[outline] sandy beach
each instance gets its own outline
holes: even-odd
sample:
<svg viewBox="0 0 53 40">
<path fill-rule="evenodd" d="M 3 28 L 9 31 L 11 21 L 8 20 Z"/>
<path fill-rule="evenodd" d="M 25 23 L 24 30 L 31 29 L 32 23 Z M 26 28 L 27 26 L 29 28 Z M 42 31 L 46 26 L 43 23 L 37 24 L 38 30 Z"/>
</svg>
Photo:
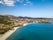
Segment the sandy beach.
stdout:
<svg viewBox="0 0 53 40">
<path fill-rule="evenodd" d="M 18 27 L 14 27 L 14 29 L 13 30 L 9 30 L 9 31 L 2 35 L 0 35 L 0 40 L 6 40 L 6 38 L 7 38 L 13 33 L 17 30 L 16 29 L 20 28 Z"/>
</svg>

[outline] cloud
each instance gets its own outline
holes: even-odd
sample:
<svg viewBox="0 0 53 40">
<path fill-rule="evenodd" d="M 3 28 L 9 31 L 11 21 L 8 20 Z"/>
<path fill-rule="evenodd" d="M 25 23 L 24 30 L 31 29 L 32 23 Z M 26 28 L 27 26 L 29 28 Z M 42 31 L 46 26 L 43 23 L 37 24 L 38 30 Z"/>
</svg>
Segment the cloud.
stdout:
<svg viewBox="0 0 53 40">
<path fill-rule="evenodd" d="M 0 1 L 1 4 L 3 2 L 1 1 Z"/>
<path fill-rule="evenodd" d="M 5 5 L 8 6 L 14 6 L 14 0 L 3 0 Z"/>
<path fill-rule="evenodd" d="M 32 5 L 32 2 L 31 1 L 26 1 L 24 5 L 30 5 L 28 6 Z"/>
<path fill-rule="evenodd" d="M 25 1 L 23 0 L 15 0 L 18 2 L 23 3 Z"/>
<path fill-rule="evenodd" d="M 1 4 L 8 6 L 14 6 L 15 4 L 14 5 L 15 1 L 13 0 L 1 0 L 0 3 Z"/>
<path fill-rule="evenodd" d="M 0 4 L 3 4 L 2 0 L 1 2 L 0 0 Z"/>
<path fill-rule="evenodd" d="M 8 6 L 15 6 L 15 2 L 18 2 L 23 4 L 24 5 L 31 5 L 33 3 L 28 0 L 1 0 L 0 3 L 1 4 Z"/>
<path fill-rule="evenodd" d="M 26 5 L 28 4 L 23 4 Z"/>
</svg>

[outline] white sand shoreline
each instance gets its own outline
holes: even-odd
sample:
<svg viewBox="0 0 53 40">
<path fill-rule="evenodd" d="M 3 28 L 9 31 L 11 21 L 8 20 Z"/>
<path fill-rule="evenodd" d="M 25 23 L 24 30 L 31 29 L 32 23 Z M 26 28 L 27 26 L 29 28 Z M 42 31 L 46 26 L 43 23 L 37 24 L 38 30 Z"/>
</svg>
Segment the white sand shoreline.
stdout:
<svg viewBox="0 0 53 40">
<path fill-rule="evenodd" d="M 14 27 L 14 30 L 10 30 L 4 34 L 2 35 L 0 35 L 0 40 L 5 40 L 12 34 L 16 31 L 16 29 L 20 28 L 18 27 Z"/>
</svg>

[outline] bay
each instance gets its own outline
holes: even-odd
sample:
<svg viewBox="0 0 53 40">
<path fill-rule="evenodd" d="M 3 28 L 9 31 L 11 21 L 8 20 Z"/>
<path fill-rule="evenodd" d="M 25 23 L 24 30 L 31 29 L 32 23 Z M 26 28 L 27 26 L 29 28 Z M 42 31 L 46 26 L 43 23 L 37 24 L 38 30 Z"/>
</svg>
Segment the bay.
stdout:
<svg viewBox="0 0 53 40">
<path fill-rule="evenodd" d="M 32 23 L 34 24 L 29 24 L 24 27 L 17 29 L 11 36 L 6 39 L 7 40 L 53 40 L 53 24 L 46 24 L 42 23 L 44 24 L 40 23 L 35 24 L 37 23 Z"/>
</svg>

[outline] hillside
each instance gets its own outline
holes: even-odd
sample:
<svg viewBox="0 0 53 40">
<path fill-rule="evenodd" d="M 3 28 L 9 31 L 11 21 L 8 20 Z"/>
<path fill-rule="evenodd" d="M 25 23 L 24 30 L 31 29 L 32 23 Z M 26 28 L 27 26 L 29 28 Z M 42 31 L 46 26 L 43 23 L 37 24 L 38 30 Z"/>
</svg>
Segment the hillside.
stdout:
<svg viewBox="0 0 53 40">
<path fill-rule="evenodd" d="M 37 18 L 25 17 L 20 17 L 22 16 L 17 17 L 10 15 L 0 15 L 0 34 L 2 34 L 15 27 L 22 27 L 24 25 L 22 24 L 29 23 L 52 23 L 50 21 L 52 20 L 53 22 L 53 18 Z"/>
<path fill-rule="evenodd" d="M 8 15 L 9 16 L 5 15 L 0 15 L 0 34 L 4 33 L 11 29 L 15 26 L 14 23 L 16 19 L 15 20 L 14 16 Z"/>
</svg>

